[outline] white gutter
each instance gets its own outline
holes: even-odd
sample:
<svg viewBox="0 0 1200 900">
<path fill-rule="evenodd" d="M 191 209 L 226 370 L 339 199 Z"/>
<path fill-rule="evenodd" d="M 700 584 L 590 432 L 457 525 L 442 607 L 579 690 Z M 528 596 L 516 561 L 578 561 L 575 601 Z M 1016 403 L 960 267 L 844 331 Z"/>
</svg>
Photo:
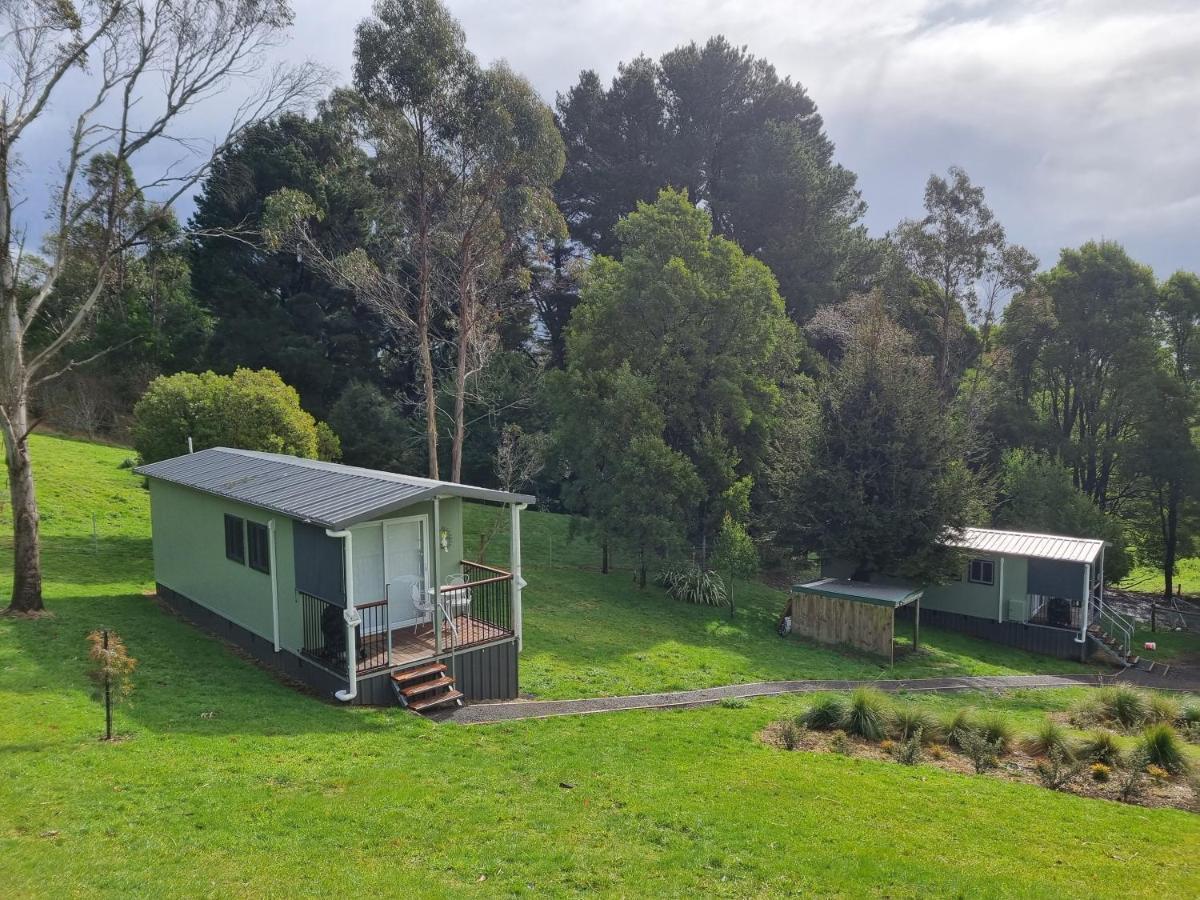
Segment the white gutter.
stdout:
<svg viewBox="0 0 1200 900">
<path fill-rule="evenodd" d="M 268 548 L 272 598 L 272 617 L 274 650 L 278 653 L 281 649 L 279 627 L 278 587 L 278 575 L 277 571 L 275 539 L 276 531 L 276 524 L 274 519 L 270 519 L 267 524 L 269 535 Z"/>
<path fill-rule="evenodd" d="M 1005 601 L 1004 588 L 1005 562 L 1005 557 L 1000 555 L 999 560 L 998 590 L 999 595 L 997 617 L 997 622 L 1001 624 L 1004 620 L 1004 605 Z"/>
<path fill-rule="evenodd" d="M 522 591 L 526 584 L 521 572 L 521 554 L 520 511 L 528 507 L 526 503 L 511 503 L 510 508 L 510 568 L 513 577 L 512 588 L 512 611 L 513 629 L 516 635 L 518 652 L 523 651 L 523 620 Z"/>
<path fill-rule="evenodd" d="M 343 614 L 346 624 L 347 662 L 349 689 L 336 691 L 334 696 L 339 700 L 345 702 L 355 699 L 358 693 L 357 676 L 356 628 L 361 624 L 361 616 L 354 606 L 353 575 L 352 536 L 351 530 L 335 531 L 327 529 L 326 536 L 343 539 L 346 605 Z"/>
</svg>

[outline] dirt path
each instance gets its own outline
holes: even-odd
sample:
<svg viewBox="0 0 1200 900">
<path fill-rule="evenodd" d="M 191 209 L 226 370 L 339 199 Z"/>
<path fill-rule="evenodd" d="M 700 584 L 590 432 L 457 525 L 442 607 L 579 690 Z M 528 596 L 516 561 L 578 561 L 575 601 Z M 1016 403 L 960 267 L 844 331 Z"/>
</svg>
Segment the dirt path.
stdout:
<svg viewBox="0 0 1200 900">
<path fill-rule="evenodd" d="M 851 690 L 860 686 L 870 686 L 886 692 L 911 691 L 947 692 L 988 689 L 1090 687 L 1109 685 L 1119 680 L 1155 688 L 1174 690 L 1200 690 L 1200 681 L 1189 678 L 1160 678 L 1134 669 L 1115 675 L 1044 675 L 976 676 L 859 681 L 853 680 L 811 680 L 766 682 L 723 686 L 688 691 L 568 700 L 522 700 L 492 703 L 478 703 L 452 709 L 430 716 L 434 721 L 464 724 L 487 724 L 524 719 L 642 709 L 662 709 L 704 705 L 730 698 L 746 698 L 791 693 Z"/>
</svg>

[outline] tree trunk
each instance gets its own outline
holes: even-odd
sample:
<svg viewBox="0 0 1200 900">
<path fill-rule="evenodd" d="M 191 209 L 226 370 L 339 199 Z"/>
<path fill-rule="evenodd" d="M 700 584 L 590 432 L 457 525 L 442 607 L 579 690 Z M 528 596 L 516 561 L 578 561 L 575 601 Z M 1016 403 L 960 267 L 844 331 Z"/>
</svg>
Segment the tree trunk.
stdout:
<svg viewBox="0 0 1200 900">
<path fill-rule="evenodd" d="M 422 373 L 425 404 L 428 469 L 429 477 L 435 480 L 439 479 L 437 408 L 433 365 L 430 342 L 430 274 L 428 225 L 423 216 L 419 234 L 420 256 L 418 315 L 418 348 Z"/>
<path fill-rule="evenodd" d="M 468 363 L 473 325 L 474 301 L 470 270 L 471 262 L 471 252 L 469 247 L 463 247 L 460 260 L 461 264 L 458 289 L 459 297 L 459 323 L 454 395 L 454 431 L 452 447 L 452 465 L 451 480 L 460 484 L 465 428 L 465 393 Z"/>
<path fill-rule="evenodd" d="M 1176 560 L 1178 541 L 1178 514 L 1181 490 L 1177 481 L 1172 481 L 1168 490 L 1168 495 L 1164 541 L 1164 558 L 1163 562 L 1164 584 L 1164 602 L 1171 603 L 1173 590 L 1173 577 Z"/>
<path fill-rule="evenodd" d="M 9 414 L 3 430 L 4 435 L 14 533 L 13 542 L 13 586 L 9 610 L 16 612 L 35 612 L 43 610 L 39 533 L 40 519 L 30 458 L 28 450 L 27 411 L 24 398 L 19 396 L 13 405 L 4 410 Z"/>
<path fill-rule="evenodd" d="M 609 553 L 609 545 L 607 540 L 604 540 L 601 545 L 601 552 L 602 556 L 601 565 L 601 574 L 608 574 L 610 562 Z"/>
</svg>

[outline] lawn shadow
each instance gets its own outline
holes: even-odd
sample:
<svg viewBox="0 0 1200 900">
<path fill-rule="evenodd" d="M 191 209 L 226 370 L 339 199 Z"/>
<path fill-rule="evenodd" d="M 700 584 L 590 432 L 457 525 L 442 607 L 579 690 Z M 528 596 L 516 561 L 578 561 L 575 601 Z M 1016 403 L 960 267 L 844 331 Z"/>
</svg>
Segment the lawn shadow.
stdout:
<svg viewBox="0 0 1200 900">
<path fill-rule="evenodd" d="M 41 548 L 44 579 L 49 582 L 61 582 L 76 586 L 149 580 L 152 573 L 152 544 L 149 536 L 107 536 L 94 539 L 89 536 L 41 535 Z M 0 556 L 11 557 L 12 540 L 10 535 L 0 541 Z"/>
</svg>

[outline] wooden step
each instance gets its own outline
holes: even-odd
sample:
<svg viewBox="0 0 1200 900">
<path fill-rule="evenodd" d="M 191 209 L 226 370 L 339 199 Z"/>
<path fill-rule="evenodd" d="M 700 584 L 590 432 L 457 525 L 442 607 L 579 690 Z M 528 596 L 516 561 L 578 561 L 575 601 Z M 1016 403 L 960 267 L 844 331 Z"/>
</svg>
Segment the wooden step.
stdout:
<svg viewBox="0 0 1200 900">
<path fill-rule="evenodd" d="M 458 700 L 464 696 L 462 692 L 452 689 L 444 693 L 414 701 L 407 708 L 419 712 L 439 706 L 446 703 Z"/>
<path fill-rule="evenodd" d="M 440 663 L 432 663 L 411 669 L 404 670 L 393 673 L 391 677 L 393 681 L 399 684 L 432 675 L 440 675 L 446 671 L 446 666 Z"/>
<path fill-rule="evenodd" d="M 435 679 L 414 684 L 401 688 L 400 692 L 406 697 L 411 697 L 444 687 L 450 687 L 454 685 L 455 679 L 449 676 L 442 676 Z"/>
</svg>

